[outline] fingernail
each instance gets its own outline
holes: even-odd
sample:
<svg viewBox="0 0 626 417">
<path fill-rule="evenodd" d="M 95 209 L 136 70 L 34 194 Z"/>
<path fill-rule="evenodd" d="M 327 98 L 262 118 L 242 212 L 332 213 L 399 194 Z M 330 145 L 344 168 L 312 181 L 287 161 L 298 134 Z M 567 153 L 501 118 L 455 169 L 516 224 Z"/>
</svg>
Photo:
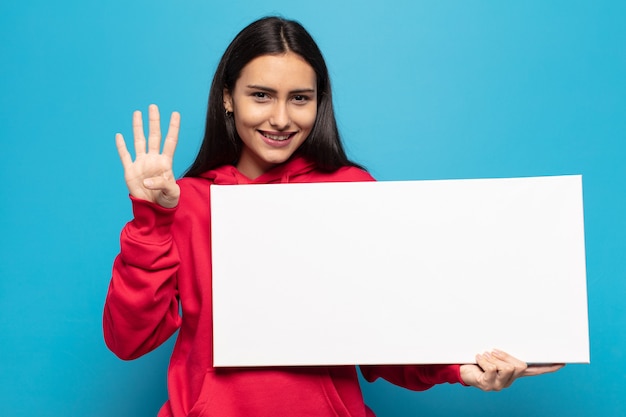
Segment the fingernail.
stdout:
<svg viewBox="0 0 626 417">
<path fill-rule="evenodd" d="M 153 185 L 153 181 L 150 179 L 145 179 L 144 182 L 144 186 L 148 187 L 152 187 Z"/>
</svg>

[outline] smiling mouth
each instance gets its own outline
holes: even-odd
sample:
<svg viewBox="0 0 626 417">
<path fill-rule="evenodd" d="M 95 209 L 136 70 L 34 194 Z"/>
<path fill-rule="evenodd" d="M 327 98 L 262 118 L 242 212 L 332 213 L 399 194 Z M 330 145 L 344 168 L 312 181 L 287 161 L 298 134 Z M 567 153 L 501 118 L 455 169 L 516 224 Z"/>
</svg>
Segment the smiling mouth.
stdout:
<svg viewBox="0 0 626 417">
<path fill-rule="evenodd" d="M 276 141 L 283 141 L 287 140 L 292 137 L 295 133 L 280 133 L 276 134 L 276 133 L 272 134 L 263 131 L 259 131 L 263 136 L 269 139 Z"/>
</svg>

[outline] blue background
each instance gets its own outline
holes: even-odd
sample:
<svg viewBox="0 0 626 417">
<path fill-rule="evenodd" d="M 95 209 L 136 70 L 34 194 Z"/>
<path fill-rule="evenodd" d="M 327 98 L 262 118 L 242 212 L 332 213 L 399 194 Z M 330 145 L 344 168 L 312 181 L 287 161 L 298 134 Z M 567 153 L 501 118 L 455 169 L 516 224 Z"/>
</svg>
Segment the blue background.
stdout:
<svg viewBox="0 0 626 417">
<path fill-rule="evenodd" d="M 0 414 L 7 416 L 154 416 L 166 397 L 166 368 L 172 342 L 134 362 L 121 362 L 105 348 L 101 333 L 101 314 L 120 231 L 131 214 L 113 137 L 119 131 L 131 137 L 131 112 L 157 102 L 165 115 L 176 109 L 182 113 L 183 125 L 175 162 L 176 173 L 181 174 L 198 151 L 211 76 L 226 45 L 240 29 L 256 18 L 276 12 L 301 21 L 313 34 L 327 58 L 333 80 L 338 120 L 350 156 L 368 167 L 378 179 L 387 180 L 583 174 L 584 187 L 591 355 L 591 365 L 570 365 L 556 374 L 520 380 L 502 393 L 485 393 L 456 385 L 443 385 L 422 393 L 406 391 L 381 381 L 363 386 L 366 400 L 380 417 L 401 415 L 568 416 L 626 416 L 626 317 L 625 300 L 626 164 L 626 1 L 372 1 L 368 2 L 220 1 L 111 0 L 107 1 L 4 1 L 0 6 L 0 89 L 2 176 L 0 287 Z M 475 331 L 494 332 L 487 316 Z"/>
</svg>

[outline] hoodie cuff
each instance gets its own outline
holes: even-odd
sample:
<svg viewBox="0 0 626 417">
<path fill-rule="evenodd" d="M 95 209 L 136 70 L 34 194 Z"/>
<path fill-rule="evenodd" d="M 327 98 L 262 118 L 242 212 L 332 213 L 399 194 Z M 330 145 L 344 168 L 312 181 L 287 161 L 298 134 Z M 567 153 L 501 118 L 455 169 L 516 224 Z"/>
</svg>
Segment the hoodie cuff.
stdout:
<svg viewBox="0 0 626 417">
<path fill-rule="evenodd" d="M 173 223 L 177 207 L 171 208 L 166 208 L 149 201 L 130 196 L 134 218 L 127 226 L 127 232 L 133 238 L 140 241 L 152 243 L 159 243 L 171 239 L 170 229 Z"/>
<path fill-rule="evenodd" d="M 438 364 L 434 365 L 428 365 L 419 368 L 424 372 L 424 379 L 428 381 L 432 384 L 451 383 L 449 384 L 459 383 L 467 387 L 461 376 L 460 367 L 462 366 L 458 364 L 452 364 L 448 365 L 442 364 Z"/>
<path fill-rule="evenodd" d="M 465 383 L 461 376 L 461 374 L 460 369 L 461 365 L 452 365 L 451 367 L 453 368 L 454 372 L 454 382 L 450 381 L 450 383 L 455 383 L 457 382 L 464 386 L 469 386 L 469 385 Z"/>
</svg>

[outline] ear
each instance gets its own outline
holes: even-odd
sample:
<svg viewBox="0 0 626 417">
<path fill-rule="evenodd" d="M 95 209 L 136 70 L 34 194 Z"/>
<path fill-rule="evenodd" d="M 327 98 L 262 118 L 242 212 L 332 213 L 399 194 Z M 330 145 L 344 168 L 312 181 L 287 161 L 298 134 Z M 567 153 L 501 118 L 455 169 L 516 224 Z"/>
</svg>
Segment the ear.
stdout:
<svg viewBox="0 0 626 417">
<path fill-rule="evenodd" d="M 232 97 L 229 90 L 226 88 L 224 88 L 223 93 L 223 100 L 224 108 L 226 112 L 233 113 L 233 102 Z"/>
</svg>

